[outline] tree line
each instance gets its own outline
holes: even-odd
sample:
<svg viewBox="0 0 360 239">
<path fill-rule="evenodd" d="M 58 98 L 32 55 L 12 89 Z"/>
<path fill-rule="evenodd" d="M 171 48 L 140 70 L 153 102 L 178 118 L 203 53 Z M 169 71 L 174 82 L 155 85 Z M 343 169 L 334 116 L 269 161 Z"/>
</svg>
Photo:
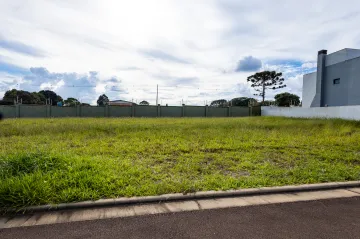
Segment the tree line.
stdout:
<svg viewBox="0 0 360 239">
<path fill-rule="evenodd" d="M 239 106 L 268 106 L 273 105 L 290 107 L 288 106 L 292 105 L 299 106 L 301 102 L 300 101 L 300 97 L 294 94 L 288 93 L 289 92 L 285 92 L 283 93 L 277 94 L 274 99 L 275 100 L 269 100 L 259 101 L 253 98 L 249 97 L 242 97 L 234 98 L 229 101 L 228 101 L 224 99 L 215 100 L 211 102 L 210 106 L 214 107 L 218 107 Z"/>
<path fill-rule="evenodd" d="M 285 88 L 284 79 L 281 72 L 271 71 L 262 71 L 264 72 L 259 72 L 252 75 L 247 78 L 247 81 L 251 83 L 251 87 L 257 92 L 254 96 L 259 96 L 263 99 L 260 103 L 255 98 L 243 97 L 235 98 L 229 101 L 223 99 L 215 100 L 211 102 L 210 106 L 216 107 L 239 106 L 259 105 L 266 106 L 272 105 L 283 106 L 288 106 L 293 105 L 297 106 L 300 105 L 300 97 L 296 95 L 287 92 L 281 93 L 276 95 L 274 100 L 270 101 L 266 101 L 265 98 L 267 90 L 274 90 L 278 89 Z"/>
<path fill-rule="evenodd" d="M 20 90 L 13 89 L 5 92 L 4 96 L 2 100 L 0 100 L 0 105 L 13 105 L 14 103 L 31 104 L 44 105 L 46 104 L 55 106 L 60 104 L 66 106 L 73 106 L 80 105 L 80 102 L 76 98 L 70 97 L 64 100 L 62 97 L 53 91 L 49 90 L 42 90 L 38 92 L 32 92 Z M 81 105 L 91 105 L 86 103 L 81 103 Z"/>
<path fill-rule="evenodd" d="M 266 101 L 265 97 L 268 90 L 274 90 L 286 87 L 284 83 L 284 79 L 281 72 L 271 71 L 262 71 L 248 77 L 247 81 L 251 83 L 251 87 L 257 92 L 254 96 L 259 96 L 263 99 L 260 103 L 255 98 L 243 97 L 233 98 L 232 100 L 228 101 L 224 99 L 215 100 L 211 102 L 210 106 L 218 107 L 237 106 L 262 105 L 264 106 L 269 105 L 288 106 L 293 105 L 297 106 L 300 105 L 300 97 L 296 95 L 287 92 L 276 95 L 274 101 Z M 0 104 L 8 104 L 10 105 L 15 103 L 30 104 L 46 104 L 66 106 L 73 106 L 80 105 L 80 103 L 75 97 L 70 97 L 65 100 L 59 95 L 57 95 L 54 91 L 48 90 L 42 90 L 38 92 L 31 92 L 13 89 L 6 92 L 2 100 L 0 100 Z M 97 104 L 99 106 L 103 106 L 109 104 L 109 99 L 104 93 L 98 97 Z M 141 100 L 140 105 L 149 105 L 149 102 Z M 85 103 L 81 103 L 81 105 L 90 105 Z"/>
<path fill-rule="evenodd" d="M 22 104 L 51 105 L 55 106 L 57 105 L 73 107 L 77 105 L 90 106 L 90 104 L 86 103 L 80 103 L 75 97 L 70 97 L 64 100 L 62 97 L 53 91 L 49 90 L 42 90 L 38 92 L 32 92 L 20 90 L 13 89 L 5 92 L 4 96 L 2 100 L 0 100 L 0 105 L 11 105 L 20 103 Z M 104 93 L 98 97 L 97 102 L 97 106 L 104 106 L 109 104 L 109 99 Z M 149 105 L 149 102 L 145 101 L 141 101 L 139 105 Z"/>
</svg>

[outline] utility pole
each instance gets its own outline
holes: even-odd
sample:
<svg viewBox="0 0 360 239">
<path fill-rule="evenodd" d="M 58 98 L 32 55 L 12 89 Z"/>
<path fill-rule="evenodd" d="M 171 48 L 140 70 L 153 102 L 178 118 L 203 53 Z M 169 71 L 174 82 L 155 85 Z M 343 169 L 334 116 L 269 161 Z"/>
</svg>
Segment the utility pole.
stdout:
<svg viewBox="0 0 360 239">
<path fill-rule="evenodd" d="M 158 85 L 157 83 L 157 87 L 156 100 L 156 105 L 158 105 Z"/>
</svg>

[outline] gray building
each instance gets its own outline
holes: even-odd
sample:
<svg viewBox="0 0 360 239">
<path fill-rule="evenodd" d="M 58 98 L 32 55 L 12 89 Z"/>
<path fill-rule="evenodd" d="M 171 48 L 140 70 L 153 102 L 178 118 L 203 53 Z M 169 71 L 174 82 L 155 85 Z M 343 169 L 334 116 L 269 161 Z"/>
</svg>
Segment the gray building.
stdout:
<svg viewBox="0 0 360 239">
<path fill-rule="evenodd" d="M 329 54 L 328 55 L 326 50 L 322 50 L 318 52 L 317 67 L 317 71 L 303 76 L 303 84 L 302 107 L 315 107 L 356 105 L 360 105 L 360 50 L 345 48 L 345 49 Z"/>
<path fill-rule="evenodd" d="M 123 100 L 115 100 L 113 101 L 109 101 L 108 105 L 109 104 L 111 106 L 129 106 L 136 105 L 135 103 Z"/>
</svg>

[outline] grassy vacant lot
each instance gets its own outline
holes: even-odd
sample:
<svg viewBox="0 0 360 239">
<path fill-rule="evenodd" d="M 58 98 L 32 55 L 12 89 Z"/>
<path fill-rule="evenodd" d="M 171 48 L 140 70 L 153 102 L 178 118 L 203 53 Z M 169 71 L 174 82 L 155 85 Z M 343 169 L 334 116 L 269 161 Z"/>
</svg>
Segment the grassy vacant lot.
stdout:
<svg viewBox="0 0 360 239">
<path fill-rule="evenodd" d="M 313 120 L 259 117 L 252 118 L 176 119 L 87 119 L 83 118 L 53 119 L 22 119 L 6 120 L 0 123 L 0 209 L 19 208 L 24 206 L 77 201 L 125 196 L 153 195 L 177 192 L 185 193 L 203 190 L 220 190 L 266 186 L 352 180 L 360 180 L 360 122 L 336 120 Z"/>
</svg>

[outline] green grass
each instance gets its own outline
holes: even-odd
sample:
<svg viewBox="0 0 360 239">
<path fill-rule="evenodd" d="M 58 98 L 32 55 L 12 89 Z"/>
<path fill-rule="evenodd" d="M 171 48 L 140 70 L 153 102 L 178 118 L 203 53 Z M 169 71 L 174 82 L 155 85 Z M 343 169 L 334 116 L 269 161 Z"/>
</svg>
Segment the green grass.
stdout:
<svg viewBox="0 0 360 239">
<path fill-rule="evenodd" d="M 33 205 L 50 204 L 126 196 L 136 196 L 153 195 L 178 192 L 184 193 L 207 190 L 221 190 L 281 185 L 353 180 L 360 180 L 360 122 L 337 120 L 313 120 L 260 117 L 247 118 L 141 119 L 111 119 L 107 118 L 91 119 L 80 118 L 57 119 L 20 119 L 6 120 L 0 123 L 0 208 L 3 210 Z"/>
</svg>

